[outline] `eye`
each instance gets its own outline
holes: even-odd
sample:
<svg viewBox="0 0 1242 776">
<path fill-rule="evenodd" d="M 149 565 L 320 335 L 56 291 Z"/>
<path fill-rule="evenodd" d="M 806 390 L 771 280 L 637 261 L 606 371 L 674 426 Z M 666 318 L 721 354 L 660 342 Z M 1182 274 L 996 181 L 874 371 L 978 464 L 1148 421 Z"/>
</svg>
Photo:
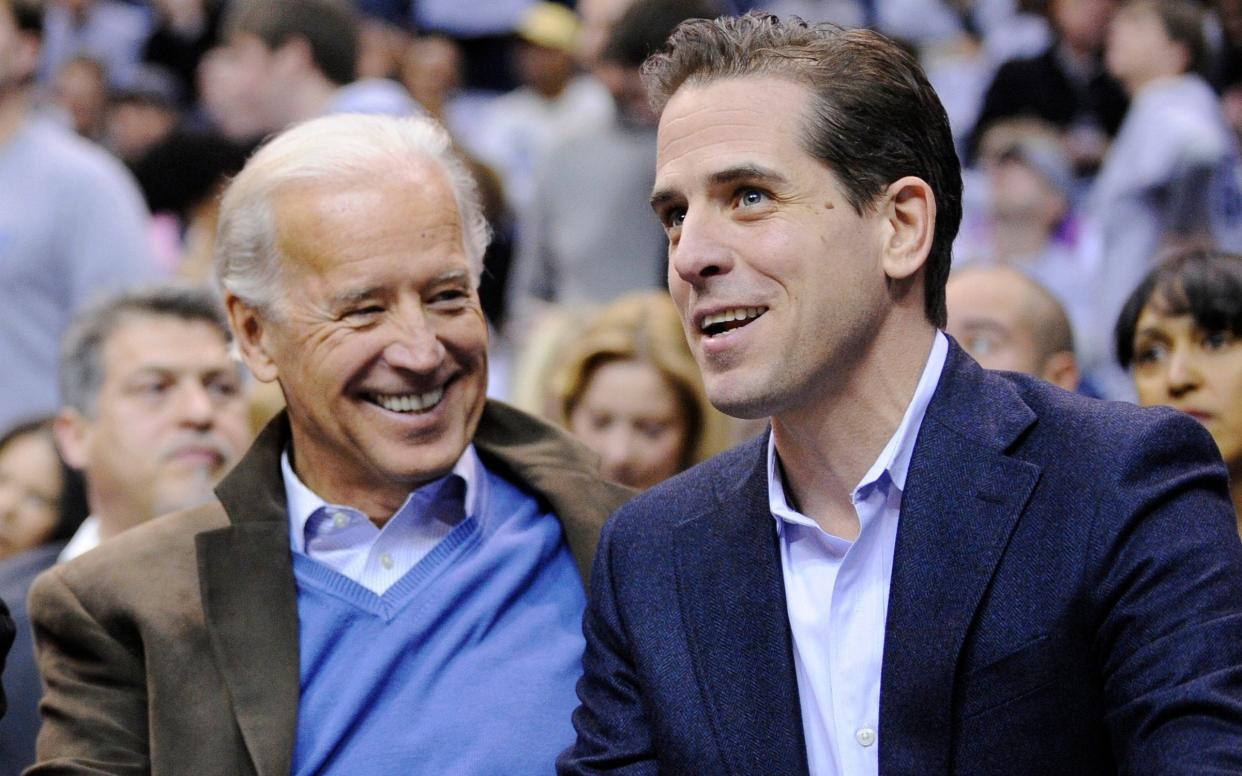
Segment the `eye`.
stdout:
<svg viewBox="0 0 1242 776">
<path fill-rule="evenodd" d="M 207 381 L 206 388 L 209 394 L 214 398 L 220 400 L 227 400 L 236 397 L 240 392 L 240 386 L 237 381 L 229 377 L 218 377 Z"/>
<path fill-rule="evenodd" d="M 435 309 L 454 311 L 465 308 L 471 299 L 470 291 L 460 287 L 440 289 L 430 296 L 428 304 Z"/>
<path fill-rule="evenodd" d="M 647 439 L 653 441 L 658 440 L 665 432 L 669 428 L 669 424 L 662 421 L 644 420 L 640 420 L 636 425 L 640 434 Z"/>
<path fill-rule="evenodd" d="M 1164 360 L 1167 355 L 1167 347 L 1162 343 L 1140 343 L 1136 346 L 1134 356 L 1134 365 L 1139 366 L 1152 365 Z"/>
<path fill-rule="evenodd" d="M 343 317 L 348 319 L 363 320 L 382 314 L 385 310 L 381 305 L 371 304 L 348 310 Z"/>
<path fill-rule="evenodd" d="M 743 208 L 749 208 L 765 203 L 769 198 L 767 193 L 759 189 L 751 187 L 747 187 L 739 190 L 737 197 L 738 205 Z"/>
<path fill-rule="evenodd" d="M 1202 341 L 1202 345 L 1205 350 L 1213 351 L 1225 349 L 1234 343 L 1234 337 L 1230 332 L 1224 331 L 1215 331 L 1205 333 Z"/>
<path fill-rule="evenodd" d="M 685 219 L 686 211 L 685 207 L 669 207 L 662 210 L 658 213 L 659 220 L 666 230 L 672 230 L 681 226 Z"/>
<path fill-rule="evenodd" d="M 998 344 L 997 340 L 994 336 L 986 334 L 976 334 L 967 337 L 965 344 L 966 350 L 977 358 L 987 356 L 993 353 L 996 349 Z"/>
</svg>

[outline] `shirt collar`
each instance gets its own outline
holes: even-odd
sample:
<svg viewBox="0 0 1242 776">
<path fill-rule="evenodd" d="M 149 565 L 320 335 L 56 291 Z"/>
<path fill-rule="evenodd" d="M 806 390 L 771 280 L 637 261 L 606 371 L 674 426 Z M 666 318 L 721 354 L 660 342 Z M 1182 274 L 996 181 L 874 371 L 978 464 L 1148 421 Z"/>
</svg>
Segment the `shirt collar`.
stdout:
<svg viewBox="0 0 1242 776">
<path fill-rule="evenodd" d="M 938 384 L 948 354 L 948 340 L 942 332 L 936 331 L 929 355 L 913 396 L 898 427 L 870 468 L 855 487 L 854 494 L 881 481 L 886 476 L 902 492 L 905 488 L 905 483 L 917 436 L 928 406 Z M 784 519 L 795 513 L 788 503 L 778 462 L 773 435 L 769 434 L 767 457 L 769 502 L 772 515 Z"/>
<path fill-rule="evenodd" d="M 305 534 L 308 521 L 319 509 L 335 507 L 353 509 L 347 505 L 331 505 L 304 484 L 293 470 L 287 448 L 281 454 L 281 471 L 285 489 L 287 509 L 291 527 L 291 542 L 293 551 L 301 553 L 305 552 Z M 481 476 L 482 464 L 473 445 L 468 443 L 449 476 L 457 475 L 465 482 L 464 513 L 467 517 L 477 515 L 485 484 Z M 408 496 L 406 502 L 416 493 L 417 489 Z M 405 508 L 404 502 L 397 512 Z"/>
</svg>

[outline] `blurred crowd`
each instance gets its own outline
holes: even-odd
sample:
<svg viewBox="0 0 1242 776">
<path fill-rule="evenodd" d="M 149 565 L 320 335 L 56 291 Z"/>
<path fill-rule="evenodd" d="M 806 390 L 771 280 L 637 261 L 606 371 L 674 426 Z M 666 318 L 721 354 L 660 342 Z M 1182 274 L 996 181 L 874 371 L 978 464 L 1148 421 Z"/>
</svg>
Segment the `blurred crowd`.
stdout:
<svg viewBox="0 0 1242 776">
<path fill-rule="evenodd" d="M 1205 422 L 1238 480 L 1242 459 L 1242 257 L 1242 18 L 1238 0 L 663 0 L 492 0 L 42 0 L 0 0 L 0 357 L 7 369 L 0 386 L 0 597 L 20 608 L 32 573 L 125 529 L 109 515 L 149 517 L 200 500 L 282 402 L 276 386 L 255 384 L 228 355 L 229 330 L 215 304 L 212 264 L 219 193 L 263 139 L 309 117 L 345 112 L 428 115 L 444 123 L 478 181 L 492 232 L 480 294 L 492 330 L 489 393 L 560 423 L 600 456 L 607 478 L 644 489 L 763 428 L 726 418 L 709 405 L 664 286 L 666 238 L 648 203 L 655 172 L 655 118 L 639 81 L 639 66 L 681 20 L 757 9 L 880 30 L 916 51 L 946 107 L 964 169 L 964 212 L 949 289 L 950 333 L 987 367 L 1019 370 L 1097 397 L 1177 406 Z M 13 708 L 0 726 L 0 774 L 15 773 L 32 758 L 37 690 L 26 637 L 3 680 Z M 172 478 L 154 456 L 170 450 L 188 463 Z"/>
</svg>

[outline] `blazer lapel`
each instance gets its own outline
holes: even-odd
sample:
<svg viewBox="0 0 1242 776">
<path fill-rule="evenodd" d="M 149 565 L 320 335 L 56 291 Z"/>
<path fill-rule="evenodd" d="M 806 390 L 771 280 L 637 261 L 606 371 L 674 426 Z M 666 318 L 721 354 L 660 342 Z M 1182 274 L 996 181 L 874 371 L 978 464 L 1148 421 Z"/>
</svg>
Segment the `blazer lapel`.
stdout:
<svg viewBox="0 0 1242 776">
<path fill-rule="evenodd" d="M 288 438 L 288 425 L 282 413 L 262 433 L 244 458 L 216 490 L 232 525 L 198 535 L 196 540 L 203 610 L 212 647 L 236 714 L 237 723 L 259 776 L 289 774 L 295 740 L 300 683 L 299 632 L 296 592 L 288 534 L 288 522 L 279 459 Z"/>
<path fill-rule="evenodd" d="M 733 773 L 807 774 L 806 754 L 777 536 L 767 503 L 766 436 L 750 445 L 750 454 L 719 495 L 719 511 L 694 517 L 681 525 L 674 547 L 679 602 L 698 683 L 716 735 L 718 746 Z"/>
<path fill-rule="evenodd" d="M 959 654 L 980 602 L 1039 475 L 1038 466 L 1005 456 L 1004 452 L 1035 418 L 1010 385 L 990 378 L 953 343 L 942 379 L 920 429 L 903 499 L 892 576 L 884 649 L 880 706 L 880 772 L 887 774 L 948 773 L 951 767 L 953 687 Z"/>
</svg>

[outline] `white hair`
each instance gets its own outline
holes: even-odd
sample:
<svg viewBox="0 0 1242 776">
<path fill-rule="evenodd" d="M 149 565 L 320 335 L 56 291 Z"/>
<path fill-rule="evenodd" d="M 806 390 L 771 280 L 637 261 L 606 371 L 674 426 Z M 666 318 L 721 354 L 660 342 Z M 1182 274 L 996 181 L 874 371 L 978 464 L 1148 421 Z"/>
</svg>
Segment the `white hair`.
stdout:
<svg viewBox="0 0 1242 776">
<path fill-rule="evenodd" d="M 483 256 L 492 234 L 484 217 L 475 180 L 453 150 L 448 133 L 434 120 L 424 117 L 395 117 L 380 115 L 336 114 L 305 121 L 280 134 L 261 147 L 227 188 L 221 203 L 214 259 L 216 278 L 225 291 L 268 314 L 275 315 L 281 276 L 272 201 L 281 189 L 292 184 L 321 183 L 361 183 L 403 167 L 409 170 L 412 162 L 429 159 L 439 164 L 450 181 L 460 216 L 462 245 L 468 259 L 475 284 L 481 276 Z"/>
</svg>

